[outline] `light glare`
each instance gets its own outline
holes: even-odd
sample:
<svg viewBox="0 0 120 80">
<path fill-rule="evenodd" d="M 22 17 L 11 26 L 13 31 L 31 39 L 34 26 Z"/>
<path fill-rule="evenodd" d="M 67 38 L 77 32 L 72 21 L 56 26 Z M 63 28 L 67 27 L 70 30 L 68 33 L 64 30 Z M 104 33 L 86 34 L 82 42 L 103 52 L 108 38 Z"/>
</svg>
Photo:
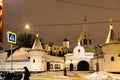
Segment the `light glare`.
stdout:
<svg viewBox="0 0 120 80">
<path fill-rule="evenodd" d="M 30 29 L 30 27 L 27 23 L 25 26 L 25 29 Z"/>
</svg>

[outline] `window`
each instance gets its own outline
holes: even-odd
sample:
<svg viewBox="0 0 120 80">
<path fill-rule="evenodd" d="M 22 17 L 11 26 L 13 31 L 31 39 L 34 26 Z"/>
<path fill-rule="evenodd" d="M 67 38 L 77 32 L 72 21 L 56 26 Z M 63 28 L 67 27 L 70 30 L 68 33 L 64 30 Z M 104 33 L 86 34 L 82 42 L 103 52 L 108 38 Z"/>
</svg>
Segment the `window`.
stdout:
<svg viewBox="0 0 120 80">
<path fill-rule="evenodd" d="M 35 59 L 33 59 L 33 63 L 35 63 Z"/>
<path fill-rule="evenodd" d="M 119 52 L 118 57 L 120 57 L 120 53 Z"/>
<path fill-rule="evenodd" d="M 84 45 L 87 45 L 87 39 L 84 39 Z"/>
<path fill-rule="evenodd" d="M 114 57 L 111 57 L 111 61 L 114 61 Z"/>
<path fill-rule="evenodd" d="M 80 52 L 80 49 L 78 49 L 78 52 Z"/>
<path fill-rule="evenodd" d="M 53 64 L 50 64 L 50 69 L 53 69 Z"/>
<path fill-rule="evenodd" d="M 92 41 L 90 39 L 89 42 L 90 46 L 92 43 Z"/>
<path fill-rule="evenodd" d="M 60 69 L 60 65 L 59 64 L 55 64 L 55 69 Z"/>
</svg>

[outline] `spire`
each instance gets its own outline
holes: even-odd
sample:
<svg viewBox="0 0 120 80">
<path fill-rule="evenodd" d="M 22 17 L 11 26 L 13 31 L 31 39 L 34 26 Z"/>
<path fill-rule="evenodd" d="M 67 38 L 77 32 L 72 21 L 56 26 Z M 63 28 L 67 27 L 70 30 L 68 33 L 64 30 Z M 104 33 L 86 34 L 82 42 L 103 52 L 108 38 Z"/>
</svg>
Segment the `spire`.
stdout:
<svg viewBox="0 0 120 80">
<path fill-rule="evenodd" d="M 79 42 L 84 39 L 84 38 L 87 34 L 88 37 L 89 34 L 87 26 L 87 19 L 85 14 L 84 19 L 83 30 L 78 40 L 78 42 Z"/>
<path fill-rule="evenodd" d="M 88 31 L 87 24 L 87 19 L 85 14 L 84 19 L 83 31 L 86 32 Z"/>
<path fill-rule="evenodd" d="M 84 22 L 87 22 L 87 19 L 85 14 L 84 18 Z"/>
<path fill-rule="evenodd" d="M 110 28 L 109 33 L 106 40 L 106 43 L 110 43 L 114 41 L 118 41 L 117 40 L 116 36 L 113 30 L 112 19 L 110 19 L 110 23 L 109 26 Z"/>
<path fill-rule="evenodd" d="M 32 49 L 43 49 L 41 43 L 39 39 L 39 34 L 37 32 L 35 39 Z"/>
<path fill-rule="evenodd" d="M 92 48 L 93 48 L 92 38 L 90 34 L 89 34 L 87 22 L 86 23 L 87 20 L 85 15 L 84 19 L 83 30 L 78 40 L 78 45 L 82 45 L 85 49 Z"/>
</svg>

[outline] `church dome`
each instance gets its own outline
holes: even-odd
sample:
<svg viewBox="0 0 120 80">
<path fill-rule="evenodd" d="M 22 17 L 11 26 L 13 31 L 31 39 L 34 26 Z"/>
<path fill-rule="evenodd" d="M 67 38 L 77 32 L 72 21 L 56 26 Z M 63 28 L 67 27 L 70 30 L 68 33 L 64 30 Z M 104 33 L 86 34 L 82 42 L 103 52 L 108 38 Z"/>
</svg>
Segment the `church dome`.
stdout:
<svg viewBox="0 0 120 80">
<path fill-rule="evenodd" d="M 63 41 L 69 41 L 66 37 Z"/>
<path fill-rule="evenodd" d="M 82 54 L 86 51 L 85 50 L 81 45 L 79 45 L 75 47 L 73 51 L 73 53 L 78 54 L 78 53 Z"/>
</svg>

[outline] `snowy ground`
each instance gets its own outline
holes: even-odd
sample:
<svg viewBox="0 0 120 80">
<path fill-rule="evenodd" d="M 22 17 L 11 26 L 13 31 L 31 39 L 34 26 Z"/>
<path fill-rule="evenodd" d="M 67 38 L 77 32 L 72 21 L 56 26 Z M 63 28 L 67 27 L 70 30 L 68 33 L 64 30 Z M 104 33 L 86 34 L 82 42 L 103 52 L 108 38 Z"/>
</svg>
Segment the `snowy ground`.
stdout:
<svg viewBox="0 0 120 80">
<path fill-rule="evenodd" d="M 49 72 L 41 73 L 31 74 L 33 75 L 29 78 L 32 80 L 120 80 L 120 74 L 113 74 L 105 72 L 100 72 L 102 71 L 98 72 L 90 73 L 90 71 L 67 71 L 67 76 L 65 76 L 63 75 L 63 71 L 58 71 L 60 72 Z"/>
</svg>

